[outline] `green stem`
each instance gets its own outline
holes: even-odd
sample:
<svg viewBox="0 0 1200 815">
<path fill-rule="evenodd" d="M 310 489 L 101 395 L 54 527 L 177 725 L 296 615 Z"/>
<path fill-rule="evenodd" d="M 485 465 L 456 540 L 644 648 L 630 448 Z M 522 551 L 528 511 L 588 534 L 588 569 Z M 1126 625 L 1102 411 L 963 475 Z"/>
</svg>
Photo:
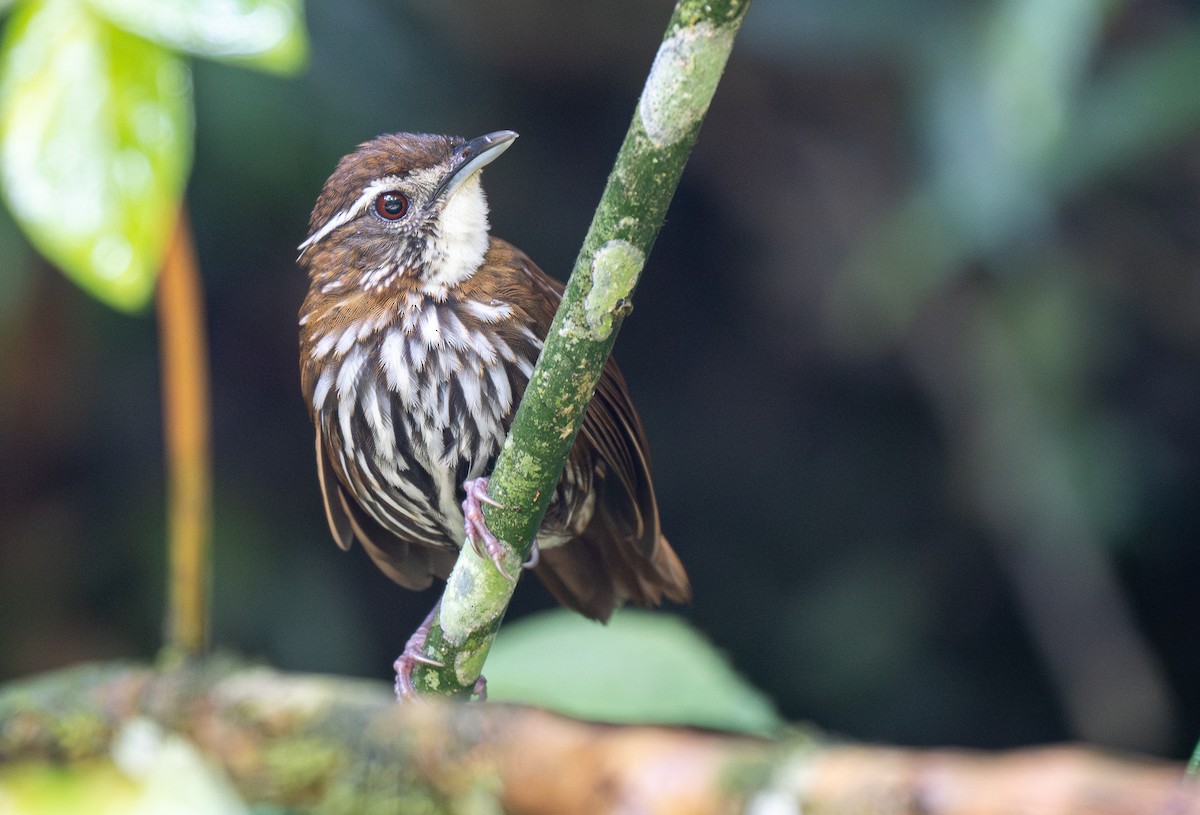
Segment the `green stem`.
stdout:
<svg viewBox="0 0 1200 815">
<path fill-rule="evenodd" d="M 514 550 L 504 566 L 516 576 L 545 513 L 632 296 L 645 261 L 657 236 L 750 0 L 679 0 L 655 59 L 634 116 L 510 432 L 491 477 L 489 492 L 505 509 L 484 508 L 488 527 Z M 460 695 L 468 693 L 478 677 L 514 589 L 489 560 L 479 558 L 467 544 L 448 579 L 442 602 L 426 642 L 425 655 L 444 663 L 442 668 L 420 665 L 412 674 L 419 692 Z"/>
</svg>

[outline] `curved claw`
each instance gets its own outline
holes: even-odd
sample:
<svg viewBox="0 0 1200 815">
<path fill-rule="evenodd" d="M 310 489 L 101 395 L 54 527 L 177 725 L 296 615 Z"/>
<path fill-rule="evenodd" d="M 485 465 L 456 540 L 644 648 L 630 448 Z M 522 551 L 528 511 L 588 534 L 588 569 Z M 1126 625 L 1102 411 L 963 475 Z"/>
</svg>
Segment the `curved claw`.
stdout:
<svg viewBox="0 0 1200 815">
<path fill-rule="evenodd" d="M 435 667 L 445 667 L 443 662 L 424 656 L 423 650 L 435 614 L 440 604 L 440 600 L 429 613 L 407 642 L 402 653 L 395 661 L 393 667 L 396 672 L 395 691 L 399 702 L 419 698 L 418 693 L 412 681 L 412 671 L 417 664 L 423 664 Z"/>
<path fill-rule="evenodd" d="M 489 555 L 497 570 L 508 582 L 515 583 L 516 579 L 503 567 L 503 557 L 507 550 L 503 544 L 499 544 L 499 551 L 491 551 L 489 547 Z"/>
<path fill-rule="evenodd" d="M 506 571 L 502 564 L 502 558 L 507 554 L 509 547 L 498 541 L 495 547 L 487 546 L 487 554 L 492 560 L 500 574 L 511 582 L 516 582 L 514 578 Z M 537 567 L 540 560 L 540 549 L 536 537 L 532 542 L 528 558 L 522 565 L 522 570 L 531 570 Z"/>
<path fill-rule="evenodd" d="M 540 548 L 536 537 L 532 542 L 529 556 L 521 568 L 527 570 L 531 570 L 537 567 L 540 561 Z"/>
</svg>

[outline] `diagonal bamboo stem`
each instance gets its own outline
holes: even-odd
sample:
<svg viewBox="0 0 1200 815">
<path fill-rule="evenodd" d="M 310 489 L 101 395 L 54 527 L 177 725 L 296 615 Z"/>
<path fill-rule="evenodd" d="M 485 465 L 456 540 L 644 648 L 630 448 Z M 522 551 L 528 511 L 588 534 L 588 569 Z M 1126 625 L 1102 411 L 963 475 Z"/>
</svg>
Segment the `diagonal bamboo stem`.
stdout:
<svg viewBox="0 0 1200 815">
<path fill-rule="evenodd" d="M 750 0 L 679 0 L 652 66 L 635 113 L 509 435 L 490 479 L 490 495 L 506 509 L 484 508 L 489 529 L 514 548 L 505 569 L 516 575 L 545 513 L 624 316 L 645 261 L 657 235 L 747 9 Z M 514 588 L 488 560 L 481 558 L 466 544 L 452 572 L 423 653 L 445 667 L 419 665 L 412 674 L 419 692 L 466 695 L 477 680 Z"/>
</svg>

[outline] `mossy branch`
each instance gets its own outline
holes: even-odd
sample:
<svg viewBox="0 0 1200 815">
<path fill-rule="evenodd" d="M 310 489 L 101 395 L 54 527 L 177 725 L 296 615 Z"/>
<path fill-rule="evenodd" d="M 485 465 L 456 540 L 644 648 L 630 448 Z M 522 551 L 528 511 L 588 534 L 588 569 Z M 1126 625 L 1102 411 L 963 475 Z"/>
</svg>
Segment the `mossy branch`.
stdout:
<svg viewBox="0 0 1200 815">
<path fill-rule="evenodd" d="M 504 509 L 487 507 L 484 514 L 490 529 L 513 549 L 505 570 L 517 575 L 543 518 L 630 301 L 645 261 L 655 240 L 749 4 L 749 0 L 679 0 L 652 66 L 635 114 L 573 270 L 544 347 L 491 478 L 489 493 Z M 445 667 L 419 666 L 412 675 L 420 693 L 467 694 L 478 677 L 515 587 L 487 560 L 477 556 L 470 545 L 465 546 L 449 579 L 424 652 Z"/>
<path fill-rule="evenodd" d="M 576 721 L 527 707 L 441 703 L 396 706 L 384 684 L 332 677 L 289 675 L 208 657 L 166 671 L 121 664 L 82 666 L 0 687 L 0 793 L 11 811 L 65 811 L 64 801 L 87 800 L 86 811 L 127 808 L 153 812 L 195 802 L 196 793 L 231 786 L 255 811 L 460 813 L 469 812 L 571 813 L 608 811 L 685 812 L 703 815 L 744 811 L 969 815 L 1002 812 L 1034 812 L 1045 815 L 1188 813 L 1200 807 L 1200 787 L 1184 778 L 1183 765 L 1134 757 L 1116 758 L 1082 747 L 1046 747 L 1000 753 L 947 749 L 917 750 L 829 741 L 811 728 L 791 727 L 782 739 L 769 740 L 688 728 L 608 725 Z M 68 797 L 72 789 L 92 792 L 86 800 Z"/>
</svg>

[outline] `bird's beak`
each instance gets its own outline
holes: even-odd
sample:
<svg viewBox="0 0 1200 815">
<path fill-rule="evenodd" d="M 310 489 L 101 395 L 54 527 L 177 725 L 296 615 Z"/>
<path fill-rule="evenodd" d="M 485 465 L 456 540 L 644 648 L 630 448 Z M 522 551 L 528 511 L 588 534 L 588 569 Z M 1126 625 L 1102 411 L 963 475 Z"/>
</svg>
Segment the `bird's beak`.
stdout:
<svg viewBox="0 0 1200 815">
<path fill-rule="evenodd" d="M 468 141 L 456 148 L 450 169 L 442 180 L 433 194 L 434 198 L 442 197 L 448 198 L 469 178 L 477 171 L 491 162 L 507 149 L 518 136 L 515 131 L 505 130 L 491 133 Z"/>
</svg>

